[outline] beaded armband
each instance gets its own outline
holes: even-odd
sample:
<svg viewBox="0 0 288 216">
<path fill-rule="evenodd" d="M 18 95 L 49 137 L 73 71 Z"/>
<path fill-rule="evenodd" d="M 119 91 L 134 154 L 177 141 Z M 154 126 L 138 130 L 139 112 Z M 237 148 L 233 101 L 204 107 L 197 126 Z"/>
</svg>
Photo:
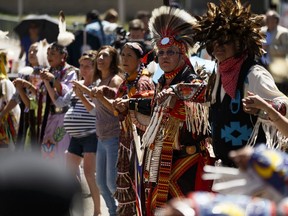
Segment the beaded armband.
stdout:
<svg viewBox="0 0 288 216">
<path fill-rule="evenodd" d="M 272 101 L 267 101 L 270 105 L 271 103 L 272 108 L 273 108 L 277 111 L 282 115 L 285 116 L 287 111 L 286 110 L 286 106 L 283 102 L 274 100 Z M 274 119 L 270 119 L 269 117 L 269 113 L 267 113 L 267 112 L 263 110 L 259 110 L 257 114 L 260 118 L 267 120 L 274 121 L 278 120 L 279 118 Z"/>
</svg>

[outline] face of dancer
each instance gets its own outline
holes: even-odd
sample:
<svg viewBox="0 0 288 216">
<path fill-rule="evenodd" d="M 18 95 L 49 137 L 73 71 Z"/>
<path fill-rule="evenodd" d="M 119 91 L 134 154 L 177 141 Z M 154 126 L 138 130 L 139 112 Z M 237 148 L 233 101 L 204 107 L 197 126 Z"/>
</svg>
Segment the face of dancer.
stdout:
<svg viewBox="0 0 288 216">
<path fill-rule="evenodd" d="M 134 50 L 130 48 L 127 46 L 125 46 L 121 52 L 121 61 L 122 67 L 124 71 L 131 75 L 132 74 L 137 71 L 138 68 L 141 63 L 140 59 L 137 56 Z"/>
<path fill-rule="evenodd" d="M 31 66 L 34 67 L 32 66 L 36 66 L 38 65 L 37 52 L 38 52 L 37 45 L 34 45 L 30 46 L 28 53 L 28 60 Z"/>
<path fill-rule="evenodd" d="M 178 47 L 176 46 L 171 46 L 169 47 L 164 47 L 159 48 L 157 55 L 158 55 L 158 61 L 161 68 L 164 72 L 171 72 L 184 63 L 184 61 L 182 57 L 182 55 Z"/>
<path fill-rule="evenodd" d="M 213 44 L 213 51 L 212 53 L 218 61 L 219 62 L 221 62 L 234 56 L 235 54 L 235 46 L 233 42 L 231 42 L 219 43 L 218 41 L 214 41 Z"/>
<path fill-rule="evenodd" d="M 49 63 L 52 68 L 55 67 L 60 67 L 58 66 L 62 65 L 65 60 L 65 55 L 67 54 L 62 53 L 57 49 L 53 47 L 51 48 L 49 48 L 47 52 L 47 56 L 48 60 Z"/>
</svg>

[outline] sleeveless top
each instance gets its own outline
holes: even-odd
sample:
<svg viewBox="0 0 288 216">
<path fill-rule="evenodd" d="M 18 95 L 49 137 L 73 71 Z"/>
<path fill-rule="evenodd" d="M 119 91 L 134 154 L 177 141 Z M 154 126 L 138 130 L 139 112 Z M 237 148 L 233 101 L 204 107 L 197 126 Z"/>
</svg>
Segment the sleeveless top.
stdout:
<svg viewBox="0 0 288 216">
<path fill-rule="evenodd" d="M 117 116 L 113 116 L 115 115 L 103 105 L 99 100 L 95 99 L 93 101 L 95 105 L 96 125 L 96 133 L 99 139 L 107 139 L 121 135 L 120 134 L 120 129 L 119 120 Z"/>
</svg>

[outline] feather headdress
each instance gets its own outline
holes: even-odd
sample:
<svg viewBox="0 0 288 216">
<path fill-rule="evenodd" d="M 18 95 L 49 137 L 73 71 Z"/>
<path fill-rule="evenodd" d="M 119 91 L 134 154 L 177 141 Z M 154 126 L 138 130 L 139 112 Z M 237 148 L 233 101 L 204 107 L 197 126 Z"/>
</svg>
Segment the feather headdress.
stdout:
<svg viewBox="0 0 288 216">
<path fill-rule="evenodd" d="M 161 6 L 161 7 L 153 10 L 152 15 L 149 21 L 149 28 L 152 34 L 152 43 L 158 47 L 175 45 L 179 47 L 183 53 L 191 52 L 195 42 L 193 38 L 194 32 L 194 26 L 197 20 L 184 10 L 173 7 Z"/>
<path fill-rule="evenodd" d="M 74 34 L 66 30 L 66 24 L 65 17 L 63 11 L 60 11 L 59 16 L 59 33 L 57 39 L 57 43 L 62 46 L 67 46 L 73 42 L 75 38 Z"/>
<path fill-rule="evenodd" d="M 208 10 L 205 15 L 201 16 L 194 16 L 198 20 L 198 24 L 196 28 L 199 31 L 196 36 L 196 40 L 199 41 L 202 46 L 206 47 L 208 53 L 213 56 L 212 53 L 212 47 L 213 41 L 218 41 L 218 43 L 224 43 L 232 41 L 236 44 L 237 54 L 240 54 L 247 50 L 249 56 L 255 57 L 255 55 L 260 56 L 265 52 L 262 48 L 262 43 L 264 40 L 264 35 L 260 31 L 263 24 L 263 16 L 251 13 L 251 4 L 243 5 L 241 4 L 240 0 L 220 0 L 220 5 L 216 6 L 214 3 L 208 2 Z"/>
</svg>

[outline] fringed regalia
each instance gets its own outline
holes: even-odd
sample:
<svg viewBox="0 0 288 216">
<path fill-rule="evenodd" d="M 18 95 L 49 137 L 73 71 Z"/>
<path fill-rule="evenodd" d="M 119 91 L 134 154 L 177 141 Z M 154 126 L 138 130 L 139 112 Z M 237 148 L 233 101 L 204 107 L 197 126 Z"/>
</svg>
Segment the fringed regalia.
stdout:
<svg viewBox="0 0 288 216">
<path fill-rule="evenodd" d="M 228 155 L 231 150 L 236 150 L 247 145 L 255 146 L 260 143 L 264 143 L 271 148 L 281 148 L 284 138 L 277 131 L 275 126 L 265 119 L 258 118 L 258 116 L 244 112 L 243 108 L 242 99 L 245 98 L 248 91 L 258 95 L 266 100 L 278 101 L 278 105 L 273 107 L 283 114 L 287 116 L 287 98 L 277 88 L 271 75 L 268 71 L 257 63 L 254 59 L 260 58 L 265 52 L 263 49 L 263 41 L 266 37 L 261 30 L 264 16 L 251 13 L 251 4 L 241 4 L 241 0 L 220 0 L 220 4 L 216 6 L 213 2 L 208 3 L 208 10 L 202 17 L 196 17 L 198 21 L 195 29 L 199 32 L 195 35 L 195 39 L 199 42 L 201 46 L 205 47 L 208 53 L 213 57 L 214 53 L 214 46 L 215 42 L 222 46 L 227 43 L 233 44 L 235 49 L 235 54 L 229 58 L 219 62 L 218 65 L 213 90 L 211 94 L 211 115 L 213 148 L 216 158 L 221 160 L 223 165 L 228 166 L 236 166 Z"/>
<path fill-rule="evenodd" d="M 41 120 L 42 110 L 43 102 L 38 95 L 39 95 L 41 91 L 40 87 L 41 85 L 43 90 L 43 83 L 40 78 L 39 71 L 44 67 L 31 67 L 32 74 L 20 73 L 20 78 L 24 79 L 33 85 L 36 89 L 36 96 L 26 87 L 25 92 L 30 102 L 30 107 L 25 107 L 24 103 L 21 100 L 19 93 L 17 92 L 13 95 L 13 99 L 20 104 L 21 112 L 19 126 L 17 139 L 16 144 L 16 148 L 19 150 L 26 150 L 31 151 L 31 150 L 35 151 L 40 152 L 40 146 L 39 142 L 40 134 L 41 121 L 37 121 L 39 115 Z M 42 108 L 38 114 L 38 107 Z"/>
<path fill-rule="evenodd" d="M 64 162 L 65 160 L 65 153 L 68 148 L 70 140 L 70 137 L 65 130 L 63 126 L 63 122 L 66 111 L 70 108 L 68 106 L 60 108 L 55 106 L 52 101 L 47 91 L 46 98 L 45 109 L 42 122 L 42 126 L 40 134 L 41 151 L 43 158 L 51 159 L 58 158 Z M 59 33 L 57 37 L 57 42 L 50 43 L 49 49 L 52 49 L 60 53 L 65 55 L 58 66 L 49 68 L 49 72 L 53 74 L 55 79 L 60 82 L 60 90 L 56 91 L 56 95 L 61 96 L 65 95 L 72 87 L 72 80 L 77 80 L 78 78 L 79 72 L 77 68 L 73 66 L 66 63 L 66 59 L 68 56 L 67 46 L 72 43 L 75 38 L 74 34 L 66 30 L 66 23 L 64 13 L 63 11 L 59 11 L 59 20 L 58 25 L 59 29 Z M 51 88 L 54 88 L 54 82 L 50 81 Z M 42 106 L 37 109 L 41 111 Z M 43 97 L 42 92 L 39 96 Z"/>
<path fill-rule="evenodd" d="M 40 137 L 41 151 L 43 158 L 47 159 L 51 159 L 58 158 L 64 162 L 65 155 L 65 151 L 67 150 L 69 143 L 70 138 L 63 126 L 63 122 L 65 113 L 68 109 L 68 107 L 59 108 L 54 105 L 48 93 L 46 91 L 46 96 L 45 109 L 42 122 Z M 71 80 L 76 80 L 77 78 L 78 69 L 70 65 L 66 64 L 61 68 L 57 69 L 53 68 L 50 68 L 50 72 L 52 72 L 61 84 L 61 91 L 58 95 L 62 96 L 72 88 Z M 43 95 L 42 91 L 40 97 L 44 96 Z M 41 110 L 38 106 L 38 110 L 41 111 Z"/>
<path fill-rule="evenodd" d="M 205 100 L 206 81 L 196 79 L 197 77 L 193 69 L 188 66 L 183 66 L 171 83 L 177 93 L 177 98 L 175 104 L 171 105 L 173 98 L 170 96 L 162 103 L 155 106 L 152 119 L 142 139 L 143 144 L 146 148 L 144 167 L 144 180 L 143 184 L 145 192 L 146 208 L 146 215 L 153 215 L 156 208 L 160 208 L 171 198 L 185 196 L 188 192 L 200 190 L 211 191 L 211 182 L 202 181 L 203 166 L 210 163 L 210 156 L 207 150 L 206 138 L 209 132 L 208 113 L 208 107 L 201 105 Z M 168 88 L 164 74 L 160 79 L 157 91 L 161 91 L 166 88 Z M 191 83 L 189 87 L 182 86 L 177 86 L 177 83 Z"/>
<path fill-rule="evenodd" d="M 12 110 L 1 119 L 0 120 L 0 148 L 5 148 L 12 147 L 12 145 L 14 149 L 14 145 L 16 141 L 18 126 L 19 119 L 19 115 L 20 113 L 16 111 L 20 108 L 18 106 Z M 0 79 L 0 112 L 10 100 L 12 95 L 15 90 L 15 89 L 11 81 L 5 78 L 6 79 Z"/>
<path fill-rule="evenodd" d="M 209 130 L 208 123 L 208 108 L 201 105 L 204 100 L 206 85 L 203 80 L 199 80 L 200 85 L 192 84 L 199 78 L 193 69 L 189 60 L 190 53 L 192 53 L 195 43 L 194 38 L 196 19 L 184 10 L 163 6 L 154 10 L 149 21 L 149 28 L 153 37 L 152 42 L 156 45 L 159 50 L 174 47 L 179 49 L 179 56 L 184 60 L 175 65 L 174 69 L 167 69 L 159 81 L 156 94 L 163 91 L 164 96 L 166 89 L 171 87 L 175 90 L 176 96 L 170 96 L 160 103 L 159 100 L 155 105 L 152 118 L 142 139 L 142 144 L 145 148 L 143 168 L 143 180 L 142 184 L 145 197 L 142 197 L 142 205 L 146 204 L 144 215 L 154 215 L 155 209 L 163 207 L 167 200 L 174 197 L 185 196 L 188 192 L 198 190 L 210 190 L 211 186 L 211 182 L 204 182 L 201 178 L 204 165 L 209 163 L 210 158 L 206 146 L 206 139 Z M 190 83 L 191 87 L 180 86 L 182 83 Z M 188 92 L 192 97 L 186 97 Z"/>
<path fill-rule="evenodd" d="M 8 148 L 13 151 L 14 147 L 15 144 L 18 128 L 20 113 L 20 109 L 18 105 L 17 105 L 5 115 L 4 114 L 0 120 L 0 148 Z M 5 107 L 11 99 L 15 93 L 17 91 L 16 90 L 12 82 L 8 79 L 6 70 L 7 58 L 6 53 L 2 52 L 0 52 L 0 113 Z M 3 34 L 6 35 L 6 33 Z M 1 34 L 0 37 L 1 39 Z"/>
<path fill-rule="evenodd" d="M 140 191 L 137 191 L 138 184 L 141 173 L 141 166 L 139 166 L 139 156 L 140 140 L 149 122 L 150 118 L 149 113 L 146 116 L 134 110 L 130 110 L 125 113 L 120 113 L 120 122 L 121 128 L 119 150 L 117 166 L 118 170 L 117 183 L 117 188 L 115 196 L 118 202 L 118 207 L 117 211 L 119 215 L 141 215 L 141 209 L 139 201 Z M 150 98 L 153 96 L 155 87 L 150 77 L 148 77 L 146 69 L 144 69 L 135 80 L 129 81 L 126 79 L 119 88 L 118 97 L 131 98 L 138 100 L 142 98 Z M 138 150 L 138 156 L 137 153 L 137 148 Z"/>
</svg>

